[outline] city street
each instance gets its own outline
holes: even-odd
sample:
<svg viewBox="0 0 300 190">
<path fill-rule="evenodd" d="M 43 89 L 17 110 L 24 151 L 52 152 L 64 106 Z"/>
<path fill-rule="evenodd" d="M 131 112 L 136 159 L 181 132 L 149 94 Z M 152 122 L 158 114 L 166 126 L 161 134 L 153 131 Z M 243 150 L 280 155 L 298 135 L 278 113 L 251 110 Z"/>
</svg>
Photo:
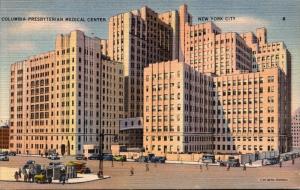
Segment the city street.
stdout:
<svg viewBox="0 0 300 190">
<path fill-rule="evenodd" d="M 123 165 L 119 162 L 114 161 L 112 168 L 112 164 L 109 160 L 104 162 L 104 174 L 112 177 L 104 180 L 99 180 L 85 183 L 71 184 L 41 184 L 18 182 L 6 182 L 0 181 L 0 189 L 99 189 L 124 188 L 128 189 L 145 188 L 149 189 L 158 188 L 223 188 L 255 188 L 259 189 L 268 188 L 289 188 L 300 189 L 300 158 L 295 160 L 295 165 L 292 165 L 291 161 L 284 162 L 281 169 L 277 163 L 277 165 L 254 168 L 249 168 L 245 171 L 240 168 L 231 168 L 228 172 L 225 167 L 213 166 L 209 166 L 208 171 L 204 166 L 201 173 L 199 165 L 167 164 L 149 164 L 150 171 L 146 173 L 146 167 L 145 163 L 124 162 Z M 36 160 L 37 163 L 42 164 L 46 164 L 51 161 L 47 159 L 38 157 L 18 157 L 10 157 L 10 162 L 0 162 L 0 167 L 12 167 L 16 168 L 21 166 L 27 159 Z M 87 161 L 87 166 L 91 168 L 93 172 L 97 173 L 98 167 L 98 161 Z M 134 167 L 134 175 L 130 177 L 130 168 Z M 59 160 L 65 162 L 71 159 L 70 157 Z"/>
</svg>

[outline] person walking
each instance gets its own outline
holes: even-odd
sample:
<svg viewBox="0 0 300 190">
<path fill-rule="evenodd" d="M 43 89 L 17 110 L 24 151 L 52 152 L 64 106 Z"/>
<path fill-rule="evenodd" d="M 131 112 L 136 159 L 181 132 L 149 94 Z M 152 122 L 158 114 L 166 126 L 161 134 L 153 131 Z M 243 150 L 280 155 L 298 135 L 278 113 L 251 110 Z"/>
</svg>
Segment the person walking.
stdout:
<svg viewBox="0 0 300 190">
<path fill-rule="evenodd" d="M 295 159 L 293 157 L 292 162 L 293 166 L 295 163 Z"/>
<path fill-rule="evenodd" d="M 27 181 L 30 182 L 31 182 L 31 173 L 32 172 L 28 171 L 28 177 Z"/>
<path fill-rule="evenodd" d="M 22 178 L 22 172 L 20 167 L 18 172 L 19 178 Z"/>
<path fill-rule="evenodd" d="M 15 180 L 18 181 L 19 181 L 19 175 L 17 170 L 14 175 Z"/>
<path fill-rule="evenodd" d="M 199 166 L 200 168 L 201 173 L 203 171 L 202 164 L 201 162 Z"/>
<path fill-rule="evenodd" d="M 149 165 L 150 164 L 146 163 L 146 172 L 149 172 Z"/>
<path fill-rule="evenodd" d="M 280 160 L 279 165 L 281 169 L 282 166 L 282 160 Z"/>
<path fill-rule="evenodd" d="M 230 169 L 230 164 L 228 162 L 227 167 L 227 171 L 231 170 Z"/>
<path fill-rule="evenodd" d="M 206 163 L 206 170 L 208 170 L 208 163 Z"/>
<path fill-rule="evenodd" d="M 24 182 L 27 182 L 28 178 L 28 175 L 25 169 L 24 176 Z"/>
<path fill-rule="evenodd" d="M 243 171 L 246 171 L 246 164 L 244 162 L 243 167 Z"/>
<path fill-rule="evenodd" d="M 65 184 L 66 176 L 65 170 L 63 167 L 60 171 L 60 173 L 59 182 L 60 182 L 64 185 Z"/>
<path fill-rule="evenodd" d="M 134 169 L 135 168 L 131 167 L 130 172 L 130 176 L 133 176 L 134 174 Z"/>
</svg>

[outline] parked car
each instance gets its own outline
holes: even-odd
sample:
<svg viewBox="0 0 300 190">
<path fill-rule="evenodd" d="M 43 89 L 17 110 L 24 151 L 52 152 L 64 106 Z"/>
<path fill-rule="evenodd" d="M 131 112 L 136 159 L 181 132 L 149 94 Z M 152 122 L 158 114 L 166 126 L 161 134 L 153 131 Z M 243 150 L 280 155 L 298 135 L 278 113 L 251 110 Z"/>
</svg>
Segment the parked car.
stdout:
<svg viewBox="0 0 300 190">
<path fill-rule="evenodd" d="M 118 161 L 126 161 L 126 156 L 124 155 L 117 155 L 113 157 L 113 160 Z"/>
<path fill-rule="evenodd" d="M 2 151 L 4 152 L 0 152 L 1 155 L 8 155 L 9 152 L 7 151 Z"/>
<path fill-rule="evenodd" d="M 78 173 L 86 174 L 90 174 L 91 173 L 91 169 L 87 167 L 82 168 L 79 172 L 78 170 Z"/>
<path fill-rule="evenodd" d="M 232 157 L 233 158 L 230 158 L 226 161 L 220 161 L 220 166 L 221 166 L 225 167 L 229 165 L 231 167 L 240 167 L 240 164 L 239 159 L 236 159 Z"/>
<path fill-rule="evenodd" d="M 223 161 L 221 160 L 219 161 L 220 165 L 221 166 L 226 167 L 227 165 L 227 161 Z"/>
<path fill-rule="evenodd" d="M 151 159 L 155 157 L 155 154 L 148 154 L 148 160 L 151 161 Z"/>
<path fill-rule="evenodd" d="M 278 158 L 273 157 L 273 158 L 264 159 L 263 161 L 263 165 L 273 165 L 278 163 L 278 161 L 279 163 Z"/>
<path fill-rule="evenodd" d="M 75 157 L 76 160 L 86 160 L 87 158 L 82 154 L 77 154 Z"/>
<path fill-rule="evenodd" d="M 94 153 L 92 154 L 87 158 L 90 160 L 100 160 L 100 156 L 101 158 L 100 154 Z"/>
<path fill-rule="evenodd" d="M 228 163 L 230 166 L 231 167 L 240 167 L 240 164 L 239 159 L 230 159 L 229 158 Z"/>
<path fill-rule="evenodd" d="M 204 154 L 202 158 L 202 162 L 205 163 L 215 163 L 215 156 L 211 154 Z"/>
<path fill-rule="evenodd" d="M 53 160 L 58 160 L 61 158 L 57 155 L 59 154 L 52 154 L 48 156 L 48 159 Z"/>
<path fill-rule="evenodd" d="M 103 155 L 103 160 L 108 161 L 112 161 L 113 159 L 113 155 L 107 154 L 108 155 Z"/>
<path fill-rule="evenodd" d="M 166 157 L 159 156 L 155 156 L 153 157 L 149 160 L 153 163 L 165 163 Z"/>
<path fill-rule="evenodd" d="M 0 154 L 0 161 L 9 161 L 9 157 L 8 156 L 4 154 Z"/>
<path fill-rule="evenodd" d="M 34 179 L 36 183 L 51 183 L 52 181 L 52 179 L 49 175 L 48 178 L 44 172 L 41 173 L 34 176 Z"/>
<path fill-rule="evenodd" d="M 27 165 L 34 164 L 35 164 L 35 161 L 33 160 L 27 160 L 26 163 Z"/>
<path fill-rule="evenodd" d="M 16 152 L 12 151 L 7 154 L 10 156 L 16 156 Z"/>
<path fill-rule="evenodd" d="M 147 156 L 141 156 L 136 159 L 135 158 L 135 162 L 148 162 L 149 161 Z"/>
</svg>

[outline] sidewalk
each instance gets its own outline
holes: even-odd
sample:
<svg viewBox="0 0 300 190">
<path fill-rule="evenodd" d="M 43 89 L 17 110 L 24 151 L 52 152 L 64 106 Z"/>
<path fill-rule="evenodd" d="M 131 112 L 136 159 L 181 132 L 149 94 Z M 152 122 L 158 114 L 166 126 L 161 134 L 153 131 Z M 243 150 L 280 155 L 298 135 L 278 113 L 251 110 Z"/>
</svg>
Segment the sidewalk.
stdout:
<svg viewBox="0 0 300 190">
<path fill-rule="evenodd" d="M 248 163 L 245 164 L 247 168 L 248 167 L 251 168 L 262 167 L 262 160 L 257 160 L 251 163 L 253 164 L 251 165 Z"/>
<path fill-rule="evenodd" d="M 92 181 L 105 179 L 110 178 L 110 176 L 104 176 L 104 178 L 100 179 L 98 177 L 96 174 L 77 174 L 78 177 L 76 178 L 71 178 L 66 181 L 66 184 L 71 184 L 88 182 Z M 14 175 L 15 171 L 18 171 L 18 168 L 0 167 L 0 181 L 16 182 Z M 59 180 L 53 180 L 52 183 L 60 183 Z M 21 179 L 19 179 L 19 182 L 24 182 L 23 176 L 23 174 Z"/>
<path fill-rule="evenodd" d="M 198 165 L 200 164 L 205 165 L 205 163 L 199 162 L 185 161 L 176 161 L 166 160 L 167 165 L 168 163 L 171 164 L 187 164 L 194 165 Z M 212 166 L 218 166 L 221 164 L 217 163 L 210 163 L 207 165 Z"/>
</svg>

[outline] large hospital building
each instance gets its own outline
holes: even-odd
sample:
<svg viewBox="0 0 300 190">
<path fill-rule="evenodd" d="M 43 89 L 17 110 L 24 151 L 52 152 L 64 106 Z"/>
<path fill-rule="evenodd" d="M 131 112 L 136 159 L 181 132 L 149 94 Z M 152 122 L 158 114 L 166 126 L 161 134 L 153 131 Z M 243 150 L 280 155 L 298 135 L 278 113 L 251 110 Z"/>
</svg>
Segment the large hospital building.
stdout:
<svg viewBox="0 0 300 190">
<path fill-rule="evenodd" d="M 86 36 L 82 31 L 74 31 L 69 34 L 56 36 L 55 50 L 34 56 L 11 65 L 11 83 L 10 114 L 11 118 L 10 148 L 20 153 L 38 154 L 51 150 L 72 155 L 98 149 L 100 133 L 112 135 L 104 136 L 103 150 L 109 153 L 111 144 L 118 143 L 130 147 L 143 147 L 146 152 L 158 154 L 175 153 L 204 152 L 226 154 L 241 154 L 262 151 L 274 151 L 285 152 L 290 150 L 292 141 L 291 136 L 291 55 L 283 42 L 268 42 L 266 28 L 259 28 L 254 32 L 239 33 L 235 32 L 224 32 L 212 22 L 194 24 L 185 4 L 177 10 L 158 13 L 145 6 L 140 9 L 118 14 L 110 18 L 108 23 L 109 35 L 107 40 Z M 114 134 L 119 137 L 117 142 Z"/>
</svg>

